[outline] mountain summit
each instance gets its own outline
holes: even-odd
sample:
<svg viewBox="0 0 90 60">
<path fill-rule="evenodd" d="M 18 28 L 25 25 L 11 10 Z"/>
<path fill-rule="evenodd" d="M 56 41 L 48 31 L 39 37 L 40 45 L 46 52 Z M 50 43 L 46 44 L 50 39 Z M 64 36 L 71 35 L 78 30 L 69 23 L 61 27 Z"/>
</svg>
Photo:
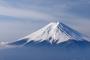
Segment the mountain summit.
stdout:
<svg viewBox="0 0 90 60">
<path fill-rule="evenodd" d="M 49 24 L 35 32 L 27 36 L 22 38 L 18 41 L 11 43 L 12 44 L 20 45 L 21 44 L 28 44 L 32 42 L 37 42 L 42 43 L 40 42 L 46 41 L 51 44 L 55 43 L 56 44 L 57 44 L 71 40 L 72 42 L 72 40 L 79 41 L 88 41 L 85 36 L 71 28 L 64 24 L 59 22 L 53 22 Z"/>
</svg>

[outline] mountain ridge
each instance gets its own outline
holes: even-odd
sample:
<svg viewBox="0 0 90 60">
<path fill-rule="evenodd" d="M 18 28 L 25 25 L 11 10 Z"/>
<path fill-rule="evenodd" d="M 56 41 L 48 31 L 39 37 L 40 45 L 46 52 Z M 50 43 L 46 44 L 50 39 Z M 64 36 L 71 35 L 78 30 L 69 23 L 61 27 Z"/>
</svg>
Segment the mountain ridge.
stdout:
<svg viewBox="0 0 90 60">
<path fill-rule="evenodd" d="M 67 42 L 71 40 L 81 41 L 85 41 L 89 42 L 89 40 L 87 40 L 85 36 L 73 29 L 62 23 L 58 22 L 53 22 L 49 24 L 40 29 L 33 33 L 20 39 L 17 41 L 10 43 L 8 44 L 11 45 L 31 45 L 32 41 L 34 45 L 35 44 L 38 45 L 39 43 L 43 43 L 46 44 L 44 43 L 52 45 L 53 44 L 59 44 L 65 42 Z"/>
</svg>

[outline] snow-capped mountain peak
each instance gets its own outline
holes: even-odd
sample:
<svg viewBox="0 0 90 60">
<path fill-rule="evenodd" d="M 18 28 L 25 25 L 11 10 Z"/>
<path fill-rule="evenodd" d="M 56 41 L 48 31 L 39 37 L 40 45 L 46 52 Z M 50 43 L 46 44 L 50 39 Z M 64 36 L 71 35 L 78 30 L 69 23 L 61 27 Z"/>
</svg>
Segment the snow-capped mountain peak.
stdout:
<svg viewBox="0 0 90 60">
<path fill-rule="evenodd" d="M 66 25 L 62 23 L 58 22 L 57 23 L 53 22 L 49 24 L 35 32 L 25 37 L 20 39 L 20 40 L 27 39 L 27 43 L 28 43 L 33 40 L 33 41 L 37 41 L 41 42 L 46 40 L 50 42 L 51 43 L 55 42 L 58 43 L 70 40 L 85 40 L 83 35 L 76 31 L 72 29 Z"/>
</svg>

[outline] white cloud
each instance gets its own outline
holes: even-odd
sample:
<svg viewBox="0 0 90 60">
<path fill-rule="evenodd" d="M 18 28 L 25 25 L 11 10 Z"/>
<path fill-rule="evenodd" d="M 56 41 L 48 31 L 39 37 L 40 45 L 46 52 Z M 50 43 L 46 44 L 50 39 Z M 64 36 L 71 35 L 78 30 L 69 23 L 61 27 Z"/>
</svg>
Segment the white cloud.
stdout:
<svg viewBox="0 0 90 60">
<path fill-rule="evenodd" d="M 28 18 L 35 19 L 40 20 L 38 19 L 43 20 L 50 20 L 54 19 L 54 17 L 50 15 L 39 11 L 31 10 L 27 10 L 23 9 L 15 8 L 10 7 L 0 6 L 0 15 L 11 16 L 19 18 Z"/>
</svg>

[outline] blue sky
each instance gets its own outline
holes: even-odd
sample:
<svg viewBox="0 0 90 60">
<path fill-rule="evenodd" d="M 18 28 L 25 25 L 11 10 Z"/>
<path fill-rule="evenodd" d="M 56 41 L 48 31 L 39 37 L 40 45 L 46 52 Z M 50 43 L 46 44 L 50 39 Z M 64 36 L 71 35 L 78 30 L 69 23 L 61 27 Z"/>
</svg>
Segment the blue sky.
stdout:
<svg viewBox="0 0 90 60">
<path fill-rule="evenodd" d="M 64 23 L 77 30 L 90 37 L 90 26 L 89 28 L 90 24 L 90 0 L 0 0 L 0 41 L 14 41 L 33 32 L 42 27 L 50 22 L 56 21 L 60 21 L 59 20 Z"/>
</svg>

